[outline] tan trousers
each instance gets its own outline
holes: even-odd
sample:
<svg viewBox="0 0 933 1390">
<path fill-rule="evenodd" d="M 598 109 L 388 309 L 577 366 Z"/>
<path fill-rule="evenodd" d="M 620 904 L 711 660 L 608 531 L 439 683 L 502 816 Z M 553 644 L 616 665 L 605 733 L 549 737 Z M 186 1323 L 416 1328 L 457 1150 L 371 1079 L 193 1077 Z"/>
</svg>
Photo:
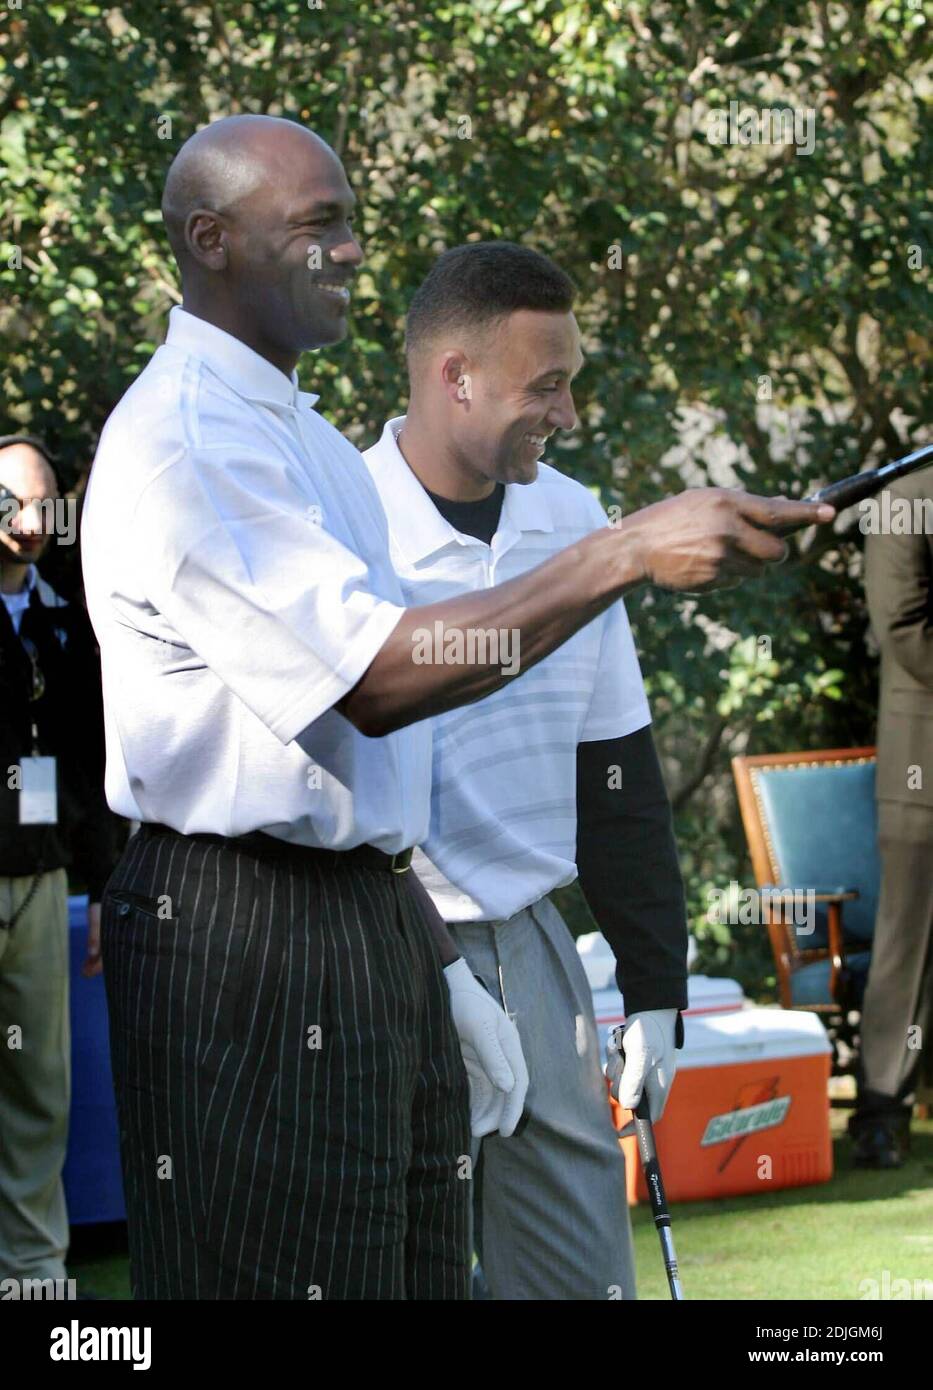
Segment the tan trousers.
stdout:
<svg viewBox="0 0 933 1390">
<path fill-rule="evenodd" d="M 61 1175 L 65 1157 L 70 1099 L 70 1046 L 67 876 L 64 868 L 45 873 L 31 902 L 12 929 L 0 929 L 0 1278 L 64 1278 L 69 1224 Z M 0 877 L 0 918 L 8 922 L 28 893 L 34 876 Z"/>
<path fill-rule="evenodd" d="M 859 1114 L 903 1111 L 908 1119 L 922 1071 L 921 1040 L 928 1051 L 933 1008 L 933 807 L 879 801 L 878 810 L 882 881 L 868 979 L 862 1011 Z"/>
</svg>

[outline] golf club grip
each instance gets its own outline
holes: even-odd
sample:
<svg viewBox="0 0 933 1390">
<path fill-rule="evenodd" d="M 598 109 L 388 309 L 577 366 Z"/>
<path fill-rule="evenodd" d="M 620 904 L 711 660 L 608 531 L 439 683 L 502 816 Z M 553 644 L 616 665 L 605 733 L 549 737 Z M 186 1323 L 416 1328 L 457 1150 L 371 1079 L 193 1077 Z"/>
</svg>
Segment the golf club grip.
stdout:
<svg viewBox="0 0 933 1390">
<path fill-rule="evenodd" d="M 634 1113 L 634 1122 L 643 1171 L 655 1224 L 661 1244 L 667 1278 L 672 1300 L 683 1301 L 684 1297 L 672 1235 L 671 1224 L 650 1115 L 650 1105 L 644 1090 Z"/>
<path fill-rule="evenodd" d="M 671 1225 L 650 1115 L 650 1108 L 647 1096 L 644 1091 L 633 1114 L 637 1141 L 646 1185 L 648 1190 L 651 1208 L 656 1226 L 664 1224 Z"/>
<path fill-rule="evenodd" d="M 933 444 L 922 447 L 900 459 L 874 469 L 865 471 L 830 484 L 805 499 L 809 502 L 824 502 L 830 504 L 839 512 L 875 495 L 893 482 L 933 463 Z M 775 533 L 784 538 L 805 527 L 808 523 L 797 523 L 778 528 Z"/>
</svg>

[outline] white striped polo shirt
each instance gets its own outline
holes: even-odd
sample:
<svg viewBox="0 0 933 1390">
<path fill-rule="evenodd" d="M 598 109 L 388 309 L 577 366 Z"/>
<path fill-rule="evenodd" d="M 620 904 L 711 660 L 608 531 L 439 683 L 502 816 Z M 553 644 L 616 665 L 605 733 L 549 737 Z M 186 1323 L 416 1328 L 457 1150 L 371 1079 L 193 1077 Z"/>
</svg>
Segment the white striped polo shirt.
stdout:
<svg viewBox="0 0 933 1390">
<path fill-rule="evenodd" d="M 650 723 L 650 712 L 624 604 L 620 600 L 539 664 L 485 699 L 434 718 L 430 829 L 413 864 L 442 915 L 449 922 L 507 918 L 576 876 L 576 746 L 581 742 L 621 737 Z M 363 454 L 378 489 L 389 523 L 391 557 L 409 607 L 425 605 L 514 579 L 608 522 L 596 498 L 579 483 L 543 463 L 533 484 L 507 484 L 499 524 L 491 545 L 456 531 L 438 511 L 397 447 L 405 416 L 389 420 L 378 443 Z"/>
</svg>

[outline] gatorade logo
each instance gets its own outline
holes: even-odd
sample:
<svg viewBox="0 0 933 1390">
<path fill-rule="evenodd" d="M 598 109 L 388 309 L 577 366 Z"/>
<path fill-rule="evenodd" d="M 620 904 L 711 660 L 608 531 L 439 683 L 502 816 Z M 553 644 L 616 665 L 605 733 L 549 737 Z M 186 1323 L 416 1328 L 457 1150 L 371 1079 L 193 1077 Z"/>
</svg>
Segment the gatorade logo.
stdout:
<svg viewBox="0 0 933 1390">
<path fill-rule="evenodd" d="M 778 1126 L 784 1122 L 791 1104 L 790 1095 L 772 1099 L 711 1117 L 699 1143 L 704 1147 L 734 1139 L 741 1139 L 752 1133 Z"/>
</svg>

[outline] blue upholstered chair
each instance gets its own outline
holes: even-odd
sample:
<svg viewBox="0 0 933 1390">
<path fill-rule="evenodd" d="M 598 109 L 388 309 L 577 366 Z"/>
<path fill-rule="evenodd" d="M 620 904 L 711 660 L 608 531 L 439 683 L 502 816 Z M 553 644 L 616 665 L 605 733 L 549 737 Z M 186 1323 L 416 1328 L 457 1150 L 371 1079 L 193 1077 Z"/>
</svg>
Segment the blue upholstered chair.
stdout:
<svg viewBox="0 0 933 1390">
<path fill-rule="evenodd" d="M 737 757 L 732 764 L 746 836 L 772 946 L 782 1007 L 809 1009 L 839 1019 L 860 1008 L 870 957 L 880 878 L 875 801 L 875 748 L 850 749 Z"/>
</svg>

